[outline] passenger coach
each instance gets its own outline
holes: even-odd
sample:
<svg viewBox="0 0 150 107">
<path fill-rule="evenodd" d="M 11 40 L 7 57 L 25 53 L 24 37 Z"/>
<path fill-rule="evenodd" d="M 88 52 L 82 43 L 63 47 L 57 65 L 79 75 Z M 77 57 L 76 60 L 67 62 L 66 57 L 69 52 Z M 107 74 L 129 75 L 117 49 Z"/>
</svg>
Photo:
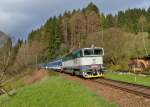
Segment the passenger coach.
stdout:
<svg viewBox="0 0 150 107">
<path fill-rule="evenodd" d="M 60 59 L 47 63 L 47 69 L 60 70 L 62 69 L 62 63 L 63 65 L 62 59 Z"/>
</svg>

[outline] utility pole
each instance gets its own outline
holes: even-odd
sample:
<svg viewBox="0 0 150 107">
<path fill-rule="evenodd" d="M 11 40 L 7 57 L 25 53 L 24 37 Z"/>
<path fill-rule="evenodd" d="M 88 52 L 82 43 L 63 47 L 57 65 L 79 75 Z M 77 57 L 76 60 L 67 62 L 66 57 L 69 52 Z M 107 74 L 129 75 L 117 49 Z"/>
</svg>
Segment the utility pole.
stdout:
<svg viewBox="0 0 150 107">
<path fill-rule="evenodd" d="M 103 24 L 102 27 L 102 47 L 104 45 L 103 42 Z"/>
<path fill-rule="evenodd" d="M 35 61 L 36 71 L 38 71 L 38 67 L 37 62 L 38 58 L 36 54 L 35 59 Z"/>
<path fill-rule="evenodd" d="M 139 20 L 139 22 L 141 25 L 141 30 L 143 34 L 144 31 L 144 24 L 147 22 L 145 17 L 146 16 L 142 15 Z M 147 57 L 148 55 L 148 53 L 146 48 L 145 41 L 144 34 L 142 35 L 143 37 L 143 43 L 146 55 Z"/>
<path fill-rule="evenodd" d="M 146 55 L 147 57 L 148 55 L 148 53 L 146 47 L 144 35 L 143 36 L 143 43 Z"/>
</svg>

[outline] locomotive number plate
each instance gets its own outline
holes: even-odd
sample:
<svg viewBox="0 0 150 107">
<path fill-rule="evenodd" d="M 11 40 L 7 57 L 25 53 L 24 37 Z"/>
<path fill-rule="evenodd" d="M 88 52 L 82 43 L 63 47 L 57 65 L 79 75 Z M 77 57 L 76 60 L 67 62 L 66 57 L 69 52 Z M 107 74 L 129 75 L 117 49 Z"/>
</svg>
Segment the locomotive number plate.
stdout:
<svg viewBox="0 0 150 107">
<path fill-rule="evenodd" d="M 99 66 L 95 64 L 94 64 L 90 66 L 92 67 L 90 68 L 97 68 Z"/>
</svg>

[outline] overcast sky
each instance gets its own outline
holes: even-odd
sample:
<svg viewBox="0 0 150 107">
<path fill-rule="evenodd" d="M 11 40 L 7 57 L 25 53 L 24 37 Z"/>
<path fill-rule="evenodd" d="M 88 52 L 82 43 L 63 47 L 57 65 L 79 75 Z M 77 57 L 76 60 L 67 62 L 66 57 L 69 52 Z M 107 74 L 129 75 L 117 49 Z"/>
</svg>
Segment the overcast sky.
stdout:
<svg viewBox="0 0 150 107">
<path fill-rule="evenodd" d="M 100 11 L 106 14 L 110 13 L 114 14 L 118 12 L 120 10 L 124 10 L 130 8 L 145 8 L 147 9 L 150 5 L 150 0 L 0 0 L 0 30 L 1 30 L 17 38 L 27 38 L 28 33 L 34 29 L 35 29 L 41 25 L 50 17 L 56 15 L 58 15 L 66 10 L 71 10 L 75 9 L 82 8 L 88 5 L 88 3 L 92 2 L 96 4 L 99 7 Z"/>
</svg>

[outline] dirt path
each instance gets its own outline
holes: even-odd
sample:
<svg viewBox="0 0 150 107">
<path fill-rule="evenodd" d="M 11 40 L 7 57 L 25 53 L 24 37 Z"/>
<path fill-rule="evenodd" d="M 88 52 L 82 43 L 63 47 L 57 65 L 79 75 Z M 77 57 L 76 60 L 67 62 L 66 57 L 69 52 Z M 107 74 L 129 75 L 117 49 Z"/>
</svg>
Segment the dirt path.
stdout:
<svg viewBox="0 0 150 107">
<path fill-rule="evenodd" d="M 101 96 L 104 96 L 107 100 L 108 98 L 108 101 L 117 103 L 119 107 L 150 107 L 150 99 L 149 99 L 139 96 L 126 92 L 122 91 L 121 90 L 112 88 L 108 86 L 103 85 L 93 82 L 90 80 L 86 80 L 79 78 L 75 76 L 72 76 L 64 74 L 59 74 L 65 78 L 67 78 L 67 79 L 75 81 L 83 85 L 84 85 L 90 89 L 96 92 Z"/>
<path fill-rule="evenodd" d="M 42 69 L 38 71 L 35 71 L 29 75 L 26 75 L 23 79 L 26 85 L 27 84 L 31 84 L 37 81 L 39 81 L 48 75 L 48 72 L 46 70 L 42 70 Z"/>
</svg>

